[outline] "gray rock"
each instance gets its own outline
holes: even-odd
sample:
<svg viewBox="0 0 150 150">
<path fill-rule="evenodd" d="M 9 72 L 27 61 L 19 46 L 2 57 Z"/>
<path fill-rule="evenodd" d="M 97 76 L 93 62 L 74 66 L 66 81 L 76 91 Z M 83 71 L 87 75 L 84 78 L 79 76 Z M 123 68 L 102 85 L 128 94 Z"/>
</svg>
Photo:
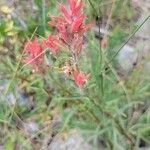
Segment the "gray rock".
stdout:
<svg viewBox="0 0 150 150">
<path fill-rule="evenodd" d="M 16 103 L 16 98 L 13 93 L 9 93 L 7 96 L 7 100 L 10 105 L 15 105 Z"/>
<path fill-rule="evenodd" d="M 136 64 L 138 64 L 141 60 L 149 55 L 150 45 L 150 29 L 149 31 L 150 25 L 150 19 L 148 19 L 135 35 L 130 41 L 128 44 L 129 45 L 124 46 L 120 53 L 119 53 L 118 57 L 118 61 L 120 68 L 118 68 L 122 71 L 123 69 L 123 74 L 125 74 L 129 72 L 134 68 Z M 150 1 L 148 0 L 142 0 L 144 1 L 136 0 L 132 0 L 133 5 L 134 5 L 140 9 L 141 9 L 141 13 L 136 24 L 139 25 L 142 23 L 149 14 L 150 10 Z M 148 63 L 145 66 L 149 68 L 150 70 Z"/>
<path fill-rule="evenodd" d="M 86 143 L 78 132 L 74 132 L 70 133 L 68 136 L 67 134 L 67 138 L 65 135 L 61 135 L 59 134 L 55 136 L 51 143 L 48 147 L 47 150 L 92 150 L 92 147 L 87 143 Z"/>
<path fill-rule="evenodd" d="M 34 95 L 30 95 L 23 90 L 16 86 L 14 87 L 15 91 L 8 91 L 8 93 L 6 95 L 6 97 L 4 93 L 5 93 L 8 85 L 7 83 L 0 83 L 0 102 L 2 102 L 6 103 L 11 106 L 14 106 L 23 107 L 27 110 L 29 110 L 29 111 L 33 109 L 35 105 L 35 100 Z"/>
<path fill-rule="evenodd" d="M 5 150 L 5 147 L 2 145 L 0 145 L 0 150 Z"/>
<path fill-rule="evenodd" d="M 29 133 L 33 133 L 32 134 L 37 132 L 39 129 L 39 125 L 35 122 L 29 122 L 25 124 L 24 125 L 25 130 Z"/>
<path fill-rule="evenodd" d="M 134 48 L 133 48 L 128 45 L 126 45 L 126 47 L 125 45 L 119 54 L 118 57 L 118 61 L 119 65 L 124 71 L 128 73 L 128 72 L 132 70 L 134 65 L 137 61 L 138 57 L 138 53 L 136 52 Z"/>
</svg>

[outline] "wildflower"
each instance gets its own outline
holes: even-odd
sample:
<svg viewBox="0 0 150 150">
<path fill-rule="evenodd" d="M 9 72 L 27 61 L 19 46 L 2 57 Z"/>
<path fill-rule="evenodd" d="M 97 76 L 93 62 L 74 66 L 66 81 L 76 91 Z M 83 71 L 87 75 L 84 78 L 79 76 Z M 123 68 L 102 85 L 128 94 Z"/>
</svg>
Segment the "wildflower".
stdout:
<svg viewBox="0 0 150 150">
<path fill-rule="evenodd" d="M 80 72 L 76 70 L 73 72 L 73 75 L 76 85 L 80 87 L 83 87 L 86 83 L 89 77 L 89 75 L 87 75 L 84 73 L 80 71 Z"/>
<path fill-rule="evenodd" d="M 81 52 L 83 48 L 84 40 L 84 33 L 94 25 L 92 24 L 85 24 L 85 21 L 86 17 L 83 13 L 82 10 L 84 6 L 82 0 L 69 0 L 69 4 L 70 6 L 68 10 L 64 5 L 60 4 L 60 7 L 59 7 L 62 14 L 62 16 L 56 16 L 50 15 L 51 19 L 48 23 L 53 26 L 57 29 L 57 33 L 56 36 L 58 36 L 60 41 L 69 48 L 71 55 L 73 58 L 71 63 L 72 63 L 70 67 L 70 65 L 62 68 L 64 73 L 67 75 L 71 75 L 72 74 L 76 84 L 80 87 L 83 87 L 87 81 L 88 79 L 88 75 L 86 75 L 82 72 L 77 71 L 77 69 L 76 68 L 73 72 L 73 68 L 71 66 L 73 66 L 77 67 L 77 58 Z M 52 46 L 51 43 L 50 46 Z"/>
<path fill-rule="evenodd" d="M 44 53 L 43 49 L 39 43 L 37 38 L 36 38 L 32 41 L 30 41 L 25 44 L 25 49 L 26 49 L 29 56 L 27 56 L 24 60 L 25 63 L 27 64 L 31 64 L 36 72 L 38 72 L 42 69 L 42 65 L 44 65 Z"/>
<path fill-rule="evenodd" d="M 27 63 L 27 64 L 31 64 L 33 67 L 35 71 L 42 71 L 45 65 L 44 62 L 44 48 L 49 48 L 50 50 L 53 54 L 57 54 L 60 52 L 61 48 L 67 47 L 69 51 L 67 51 L 67 56 L 71 56 L 71 59 L 66 59 L 70 61 L 71 62 L 66 62 L 65 66 L 61 68 L 61 71 L 67 75 L 68 76 L 73 76 L 75 82 L 77 86 L 82 87 L 85 85 L 89 77 L 89 75 L 87 75 L 83 72 L 82 71 L 78 71 L 77 67 L 79 54 L 80 54 L 83 48 L 84 42 L 84 34 L 94 25 L 92 24 L 85 24 L 85 22 L 86 16 L 84 15 L 82 10 L 84 6 L 82 0 L 68 0 L 69 2 L 69 9 L 68 9 L 63 5 L 61 3 L 59 7 L 62 14 L 61 16 L 56 16 L 50 15 L 51 19 L 48 23 L 52 26 L 56 28 L 57 30 L 55 35 L 50 35 L 49 34 L 48 39 L 44 39 L 41 44 L 39 43 L 37 38 L 36 37 L 33 41 L 27 42 L 26 47 L 29 56 L 23 61 Z"/>
<path fill-rule="evenodd" d="M 93 26 L 93 24 L 84 24 L 86 16 L 83 14 L 82 9 L 84 6 L 82 0 L 69 0 L 69 6 L 70 4 L 69 11 L 64 5 L 60 4 L 60 10 L 62 13 L 62 17 L 60 16 L 50 16 L 52 20 L 48 23 L 53 26 L 58 30 L 57 34 L 63 43 L 74 49 L 74 52 L 78 54 L 80 53 L 83 47 L 82 48 L 83 42 L 83 37 L 85 32 Z"/>
<path fill-rule="evenodd" d="M 48 39 L 43 41 L 43 45 L 45 48 L 49 48 L 54 54 L 57 54 L 60 50 L 60 41 L 58 36 L 53 35 L 49 35 Z"/>
</svg>

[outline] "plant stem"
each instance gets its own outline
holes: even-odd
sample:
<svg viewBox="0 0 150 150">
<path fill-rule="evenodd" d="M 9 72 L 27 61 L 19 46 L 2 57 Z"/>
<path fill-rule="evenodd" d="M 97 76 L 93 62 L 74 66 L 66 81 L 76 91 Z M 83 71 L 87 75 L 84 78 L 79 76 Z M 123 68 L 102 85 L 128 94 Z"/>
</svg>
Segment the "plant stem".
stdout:
<svg viewBox="0 0 150 150">
<path fill-rule="evenodd" d="M 150 17 L 150 15 L 147 16 L 149 17 L 146 17 L 144 21 L 134 30 L 136 31 L 133 31 L 133 32 L 126 41 L 116 52 L 112 57 L 106 64 L 105 67 L 107 67 L 119 53 L 122 49 L 131 39 L 136 33 L 145 23 Z"/>
<path fill-rule="evenodd" d="M 128 133 L 127 132 L 122 126 L 119 121 L 119 120 L 112 116 L 112 114 L 106 111 L 104 111 L 102 107 L 94 101 L 93 102 L 94 104 L 100 111 L 102 113 L 107 117 L 108 117 L 112 120 L 113 120 L 116 125 L 118 128 L 118 129 L 122 135 L 125 135 L 123 136 L 127 138 L 126 139 L 132 144 L 130 145 L 134 145 L 134 142 L 132 138 L 131 137 L 133 136 Z"/>
</svg>

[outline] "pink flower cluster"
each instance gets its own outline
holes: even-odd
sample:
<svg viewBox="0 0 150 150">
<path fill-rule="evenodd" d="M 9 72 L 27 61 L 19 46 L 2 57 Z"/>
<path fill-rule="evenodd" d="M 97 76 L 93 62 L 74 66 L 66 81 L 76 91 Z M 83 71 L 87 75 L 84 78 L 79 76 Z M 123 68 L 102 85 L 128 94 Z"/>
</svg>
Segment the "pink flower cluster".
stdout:
<svg viewBox="0 0 150 150">
<path fill-rule="evenodd" d="M 35 72 L 37 72 L 41 70 L 43 65 L 44 65 L 44 57 L 43 48 L 40 43 L 39 43 L 37 38 L 36 38 L 32 41 L 30 41 L 25 44 L 25 49 L 27 49 L 27 53 L 30 55 L 24 59 L 24 62 L 27 64 L 32 64 L 33 68 L 34 68 Z"/>
<path fill-rule="evenodd" d="M 85 32 L 92 27 L 93 24 L 85 24 L 85 20 L 86 18 L 83 12 L 84 3 L 80 0 L 69 0 L 69 8 L 67 9 L 64 5 L 60 4 L 59 5 L 60 10 L 62 14 L 61 16 L 56 16 L 50 15 L 51 19 L 52 20 L 48 22 L 49 24 L 57 29 L 57 31 L 55 35 L 50 35 L 49 34 L 48 39 L 43 40 L 40 45 L 37 39 L 34 40 L 27 43 L 26 45 L 27 53 L 30 55 L 25 60 L 26 63 L 30 62 L 33 58 L 33 61 L 29 64 L 33 64 L 32 65 L 36 71 L 40 71 L 41 69 L 42 64 L 44 64 L 44 54 L 45 48 L 49 48 L 51 52 L 55 55 L 56 55 L 61 51 L 62 47 L 67 47 L 71 55 L 72 59 L 71 65 L 67 67 L 70 72 L 69 76 L 70 75 L 73 78 L 75 82 L 79 87 L 83 87 L 87 81 L 88 79 L 88 75 L 79 70 L 77 63 L 77 59 L 79 55 L 83 49 L 83 37 Z"/>
</svg>

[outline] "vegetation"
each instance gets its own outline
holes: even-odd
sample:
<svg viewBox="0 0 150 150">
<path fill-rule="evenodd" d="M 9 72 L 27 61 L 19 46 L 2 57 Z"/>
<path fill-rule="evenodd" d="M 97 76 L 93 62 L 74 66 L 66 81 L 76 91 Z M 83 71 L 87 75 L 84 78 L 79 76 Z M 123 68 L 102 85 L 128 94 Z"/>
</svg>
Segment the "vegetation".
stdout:
<svg viewBox="0 0 150 150">
<path fill-rule="evenodd" d="M 150 96 L 150 82 L 149 71 L 145 69 L 145 63 L 149 62 L 149 54 L 144 57 L 141 61 L 133 65 L 133 69 L 126 74 L 120 72 L 117 60 L 119 53 L 124 46 L 128 44 L 143 25 L 149 20 L 150 16 L 146 17 L 140 25 L 135 25 L 138 12 L 131 5 L 130 1 L 127 0 L 123 2 L 120 0 L 115 1 L 97 0 L 94 1 L 90 0 L 84 1 L 83 13 L 82 17 L 78 16 L 82 11 L 72 17 L 79 17 L 78 22 L 65 34 L 63 34 L 56 23 L 69 26 L 67 15 L 62 5 L 54 0 L 36 0 L 30 10 L 23 1 L 15 4 L 22 8 L 24 13 L 17 17 L 16 15 L 20 15 L 15 12 L 15 6 L 8 7 L 8 3 L 5 2 L 0 5 L 0 105 L 0 146 L 7 150 L 20 149 L 43 149 L 43 139 L 50 134 L 54 137 L 62 133 L 68 134 L 70 130 L 75 129 L 81 134 L 86 141 L 91 143 L 93 149 L 100 149 L 100 145 L 105 149 L 123 150 L 134 149 L 138 149 L 142 145 L 150 145 L 150 112 L 149 108 L 150 104 L 149 100 Z M 28 125 L 32 122 L 36 123 L 38 129 L 33 129 Z M 58 16 L 64 16 L 65 22 L 56 18 L 51 15 Z M 55 129 L 54 124 L 55 118 L 59 123 L 59 127 Z M 69 0 L 72 2 L 82 5 L 81 1 Z M 69 1 L 61 1 L 64 5 L 69 6 Z M 56 35 L 51 39 L 47 37 L 51 35 Z M 69 35 L 73 36 L 73 39 L 68 39 Z M 78 39 L 74 39 L 77 34 Z M 67 42 L 75 40 L 77 42 Z M 51 19 L 50 25 L 47 24 Z M 73 51 L 76 51 L 74 55 Z"/>
</svg>

